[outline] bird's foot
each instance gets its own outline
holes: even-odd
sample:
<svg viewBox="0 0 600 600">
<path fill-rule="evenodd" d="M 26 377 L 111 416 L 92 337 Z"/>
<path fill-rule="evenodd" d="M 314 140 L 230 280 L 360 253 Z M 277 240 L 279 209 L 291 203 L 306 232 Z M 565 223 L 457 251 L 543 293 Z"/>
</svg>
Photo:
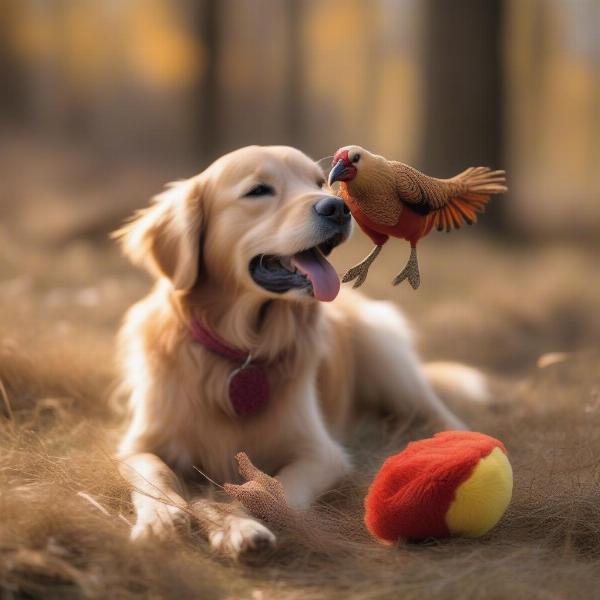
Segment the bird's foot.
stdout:
<svg viewBox="0 0 600 600">
<path fill-rule="evenodd" d="M 352 288 L 358 288 L 363 284 L 367 277 L 370 266 L 378 255 L 381 250 L 381 246 L 376 246 L 367 257 L 362 261 L 348 270 L 342 278 L 342 282 L 345 283 L 355 280 Z"/>
<path fill-rule="evenodd" d="M 411 248 L 411 252 L 410 257 L 405 267 L 394 279 L 392 283 L 395 286 L 399 284 L 407 278 L 412 288 L 416 290 L 420 284 L 420 275 L 417 258 L 416 248 Z"/>
<path fill-rule="evenodd" d="M 349 269 L 344 275 L 342 279 L 343 284 L 354 280 L 353 288 L 358 288 L 363 284 L 367 277 L 369 268 L 371 263 L 364 261 Z"/>
</svg>

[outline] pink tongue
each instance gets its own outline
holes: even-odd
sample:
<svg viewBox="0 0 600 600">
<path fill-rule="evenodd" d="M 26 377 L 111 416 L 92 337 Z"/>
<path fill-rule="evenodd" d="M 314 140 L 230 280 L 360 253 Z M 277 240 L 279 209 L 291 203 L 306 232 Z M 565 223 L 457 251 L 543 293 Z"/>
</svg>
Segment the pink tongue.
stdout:
<svg viewBox="0 0 600 600">
<path fill-rule="evenodd" d="M 292 262 L 302 273 L 308 277 L 312 284 L 315 297 L 319 300 L 328 302 L 335 299 L 340 289 L 340 282 L 336 272 L 331 265 L 320 252 L 315 249 L 310 249 L 297 254 L 292 257 Z"/>
</svg>

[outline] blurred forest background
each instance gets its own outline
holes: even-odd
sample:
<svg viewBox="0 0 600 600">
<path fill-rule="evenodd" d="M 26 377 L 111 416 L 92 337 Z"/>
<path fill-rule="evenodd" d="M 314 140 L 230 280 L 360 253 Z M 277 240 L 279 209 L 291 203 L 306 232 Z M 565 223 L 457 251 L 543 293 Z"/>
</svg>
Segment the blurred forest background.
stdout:
<svg viewBox="0 0 600 600">
<path fill-rule="evenodd" d="M 0 5 L 0 91 L 2 158 L 4 168 L 29 178 L 54 179 L 69 156 L 88 169 L 78 202 L 96 204 L 82 211 L 100 211 L 100 206 L 118 213 L 140 204 L 164 180 L 189 175 L 223 152 L 248 144 L 286 143 L 299 147 L 318 160 L 343 144 L 357 143 L 440 176 L 450 176 L 467 165 L 480 163 L 508 169 L 511 199 L 494 203 L 490 219 L 515 231 L 568 235 L 595 235 L 600 225 L 600 8 L 598 0 L 344 0 L 105 0 L 1 0 Z M 133 197 L 116 202 L 119 186 L 137 167 L 157 175 Z M 26 192 L 15 194 L 2 182 L 3 210 L 24 210 L 32 200 Z M 66 180 L 78 179 L 73 170 Z"/>
<path fill-rule="evenodd" d="M 312 598 L 500 598 L 597 597 L 600 568 L 600 168 L 600 0 L 0 0 L 0 596 L 10 598 L 234 598 L 289 600 Z M 422 282 L 419 291 L 389 285 L 407 258 L 406 244 L 391 242 L 371 270 L 364 292 L 400 303 L 419 333 L 419 350 L 426 359 L 463 360 L 487 372 L 494 394 L 489 406 L 452 404 L 474 429 L 500 437 L 509 449 L 516 476 L 515 498 L 501 527 L 482 540 L 377 551 L 367 538 L 353 563 L 345 553 L 326 560 L 303 553 L 302 541 L 287 541 L 269 571 L 254 573 L 215 562 L 200 539 L 171 553 L 152 546 L 134 550 L 128 542 L 131 509 L 128 492 L 110 459 L 123 419 L 106 405 L 115 382 L 114 335 L 124 311 L 148 290 L 149 278 L 128 264 L 107 235 L 169 181 L 192 176 L 225 151 L 252 144 L 293 144 L 318 160 L 354 142 L 438 176 L 450 176 L 472 164 L 507 169 L 510 193 L 496 199 L 476 227 L 430 236 L 419 247 Z M 405 443 L 412 429 L 399 437 L 356 435 L 350 443 L 362 471 L 354 480 L 348 515 L 360 524 L 360 497 L 383 456 Z M 360 232 L 335 251 L 332 260 L 340 274 L 366 254 L 370 242 Z"/>
<path fill-rule="evenodd" d="M 319 160 L 343 144 L 356 143 L 439 176 L 451 176 L 469 165 L 482 164 L 507 169 L 510 193 L 494 200 L 479 225 L 448 236 L 432 235 L 422 247 L 424 284 L 416 295 L 388 284 L 405 259 L 403 245 L 390 245 L 364 289 L 374 296 L 399 300 L 426 335 L 422 350 L 434 356 L 461 358 L 491 367 L 524 370 L 543 350 L 570 350 L 597 345 L 600 329 L 597 305 L 600 267 L 600 0 L 103 0 L 0 0 L 0 298 L 4 298 L 3 312 L 11 324 L 29 322 L 33 313 L 51 318 L 52 328 L 80 332 L 93 322 L 103 327 L 94 340 L 105 339 L 108 353 L 120 315 L 147 287 L 147 277 L 129 268 L 107 235 L 168 182 L 195 174 L 220 154 L 247 144 L 292 144 Z M 362 257 L 369 243 L 359 232 L 332 256 L 339 273 Z M 427 342 L 442 326 L 447 333 L 429 347 Z"/>
</svg>

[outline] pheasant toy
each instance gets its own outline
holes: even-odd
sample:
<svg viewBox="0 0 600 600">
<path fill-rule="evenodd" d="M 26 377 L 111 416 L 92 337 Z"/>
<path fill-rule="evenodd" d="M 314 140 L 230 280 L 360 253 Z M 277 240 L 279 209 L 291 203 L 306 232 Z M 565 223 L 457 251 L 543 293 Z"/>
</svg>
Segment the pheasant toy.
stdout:
<svg viewBox="0 0 600 600">
<path fill-rule="evenodd" d="M 347 271 L 342 280 L 346 282 L 355 280 L 354 287 L 359 287 L 365 280 L 371 265 L 390 236 L 407 240 L 411 246 L 411 253 L 407 265 L 392 281 L 396 286 L 406 278 L 414 289 L 419 288 L 420 280 L 416 249 L 417 242 L 428 234 L 435 225 L 440 230 L 458 229 L 465 223 L 472 224 L 476 222 L 478 213 L 482 213 L 492 194 L 506 193 L 505 171 L 500 170 L 492 171 L 486 167 L 472 167 L 449 179 L 440 179 L 428 176 L 405 164 L 376 155 L 359 146 L 345 146 L 335 152 L 329 177 L 329 185 L 341 181 L 338 194 L 346 203 L 359 226 L 375 242 L 375 247 L 364 260 Z"/>
</svg>

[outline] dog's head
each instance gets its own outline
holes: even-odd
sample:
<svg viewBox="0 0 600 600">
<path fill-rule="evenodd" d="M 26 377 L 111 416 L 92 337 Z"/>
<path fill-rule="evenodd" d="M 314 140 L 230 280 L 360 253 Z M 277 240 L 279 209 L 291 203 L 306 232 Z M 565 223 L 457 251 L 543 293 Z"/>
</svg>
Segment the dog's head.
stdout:
<svg viewBox="0 0 600 600">
<path fill-rule="evenodd" d="M 115 235 L 121 239 L 125 250 L 135 263 L 143 265 L 158 277 L 167 277 L 176 290 L 189 290 L 204 283 L 211 283 L 221 288 L 250 289 L 267 297 L 288 299 L 315 298 L 325 301 L 333 300 L 339 291 L 339 278 L 326 258 L 332 249 L 347 238 L 351 229 L 350 214 L 343 201 L 324 189 L 325 179 L 321 168 L 300 151 L 289 147 L 253 147 L 244 148 L 223 156 L 196 177 L 173 185 Z"/>
</svg>

